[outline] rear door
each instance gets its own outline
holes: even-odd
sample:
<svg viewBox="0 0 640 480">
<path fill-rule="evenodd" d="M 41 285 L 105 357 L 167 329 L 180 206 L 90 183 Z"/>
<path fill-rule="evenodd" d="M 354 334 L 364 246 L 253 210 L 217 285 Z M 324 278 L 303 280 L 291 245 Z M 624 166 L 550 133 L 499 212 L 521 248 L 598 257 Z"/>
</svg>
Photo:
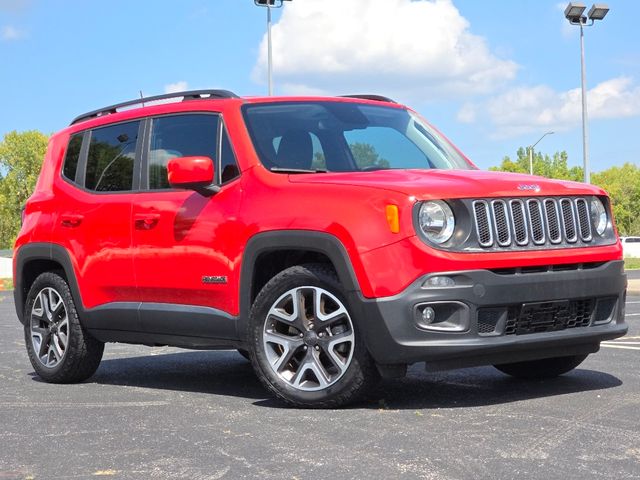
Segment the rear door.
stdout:
<svg viewBox="0 0 640 480">
<path fill-rule="evenodd" d="M 64 246 L 71 253 L 82 299 L 85 308 L 92 308 L 115 303 L 130 303 L 134 312 L 137 293 L 133 269 L 131 212 L 133 198 L 139 182 L 135 181 L 139 168 L 142 128 L 142 121 L 136 120 L 93 129 L 75 135 L 71 137 L 62 173 L 63 182 L 59 182 L 57 195 L 59 208 L 55 221 L 53 242 Z M 124 325 L 132 328 L 136 325 Z M 121 320 L 115 317 L 114 322 Z"/>
</svg>

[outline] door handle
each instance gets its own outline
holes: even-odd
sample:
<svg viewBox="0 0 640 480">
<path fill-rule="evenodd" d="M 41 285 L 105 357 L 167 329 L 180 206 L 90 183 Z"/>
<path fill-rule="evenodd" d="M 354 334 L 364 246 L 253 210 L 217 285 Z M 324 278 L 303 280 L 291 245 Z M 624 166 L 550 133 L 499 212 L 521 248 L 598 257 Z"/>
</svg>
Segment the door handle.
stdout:
<svg viewBox="0 0 640 480">
<path fill-rule="evenodd" d="M 136 214 L 134 217 L 135 228 L 138 229 L 147 230 L 155 227 L 158 222 L 160 218 L 160 214 L 149 213 L 147 214 Z"/>
<path fill-rule="evenodd" d="M 73 228 L 79 226 L 84 218 L 83 215 L 75 214 L 62 214 L 60 218 L 61 220 L 61 226 L 69 228 Z"/>
</svg>

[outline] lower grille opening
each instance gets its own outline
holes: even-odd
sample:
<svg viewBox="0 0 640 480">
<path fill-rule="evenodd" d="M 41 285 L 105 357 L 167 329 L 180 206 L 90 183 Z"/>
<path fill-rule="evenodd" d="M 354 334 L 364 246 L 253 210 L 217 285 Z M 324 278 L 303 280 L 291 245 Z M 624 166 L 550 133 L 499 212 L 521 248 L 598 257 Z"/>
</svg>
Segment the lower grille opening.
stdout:
<svg viewBox="0 0 640 480">
<path fill-rule="evenodd" d="M 557 272 L 563 271 L 586 270 L 594 269 L 601 266 L 606 262 L 591 262 L 587 263 L 579 263 L 555 265 L 548 265 L 528 267 L 519 267 L 496 269 L 491 269 L 492 272 L 501 275 L 529 274 L 530 273 Z"/>
<path fill-rule="evenodd" d="M 613 318 L 617 301 L 615 297 L 595 298 L 565 300 L 498 306 L 478 309 L 477 318 L 478 335 L 483 336 L 510 335 L 522 335 L 535 333 L 550 332 L 607 323 Z"/>
</svg>

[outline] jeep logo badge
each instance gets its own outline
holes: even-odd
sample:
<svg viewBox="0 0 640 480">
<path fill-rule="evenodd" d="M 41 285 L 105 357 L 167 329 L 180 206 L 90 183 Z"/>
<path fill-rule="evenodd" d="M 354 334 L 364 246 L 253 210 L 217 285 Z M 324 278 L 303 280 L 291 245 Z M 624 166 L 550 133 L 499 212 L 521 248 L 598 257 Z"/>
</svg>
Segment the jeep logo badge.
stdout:
<svg viewBox="0 0 640 480">
<path fill-rule="evenodd" d="M 517 189 L 523 191 L 530 191 L 539 192 L 540 190 L 540 186 L 536 184 L 521 184 L 519 185 L 518 185 Z"/>
</svg>

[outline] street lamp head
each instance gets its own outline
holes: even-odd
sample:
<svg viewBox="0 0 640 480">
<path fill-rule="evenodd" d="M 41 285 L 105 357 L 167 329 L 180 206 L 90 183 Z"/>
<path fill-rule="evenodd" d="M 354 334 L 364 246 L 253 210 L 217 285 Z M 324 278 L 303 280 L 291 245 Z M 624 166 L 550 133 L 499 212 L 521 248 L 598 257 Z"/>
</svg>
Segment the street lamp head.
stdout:
<svg viewBox="0 0 640 480">
<path fill-rule="evenodd" d="M 278 8 L 282 7 L 284 1 L 292 1 L 290 0 L 254 0 L 254 5 L 266 7 L 268 6 L 272 8 Z"/>
<path fill-rule="evenodd" d="M 607 14 L 610 8 L 605 4 L 594 4 L 589 11 L 588 14 L 589 19 L 594 20 L 602 20 Z"/>
<path fill-rule="evenodd" d="M 607 4 L 593 4 L 587 15 L 582 15 L 586 8 L 582 2 L 570 2 L 565 9 L 564 14 L 571 24 L 580 26 L 581 75 L 582 118 L 584 179 L 584 183 L 590 183 L 589 157 L 588 150 L 588 131 L 586 93 L 586 82 L 584 52 L 584 26 L 593 26 L 596 20 L 603 20 L 609 10 Z"/>
<path fill-rule="evenodd" d="M 572 23 L 581 23 L 582 16 L 584 11 L 586 10 L 586 6 L 581 2 L 570 2 L 565 9 L 564 16 Z"/>
</svg>

